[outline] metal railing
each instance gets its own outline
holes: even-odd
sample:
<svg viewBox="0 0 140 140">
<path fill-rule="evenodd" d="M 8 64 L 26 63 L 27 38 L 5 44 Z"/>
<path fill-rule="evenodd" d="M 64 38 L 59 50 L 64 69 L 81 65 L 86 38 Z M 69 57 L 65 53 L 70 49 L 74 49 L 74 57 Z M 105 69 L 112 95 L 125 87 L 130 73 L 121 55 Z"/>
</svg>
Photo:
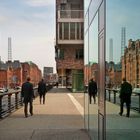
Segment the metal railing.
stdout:
<svg viewBox="0 0 140 140">
<path fill-rule="evenodd" d="M 116 104 L 120 104 L 119 91 L 119 89 L 116 89 L 106 88 L 106 100 L 108 100 L 108 101 L 113 103 Z M 131 109 L 138 111 L 140 114 L 140 93 L 138 92 L 132 92 L 131 101 Z"/>
<path fill-rule="evenodd" d="M 16 110 L 22 107 L 23 105 L 22 97 L 21 94 L 21 90 L 15 90 L 11 92 L 0 93 L 0 119 L 1 119 L 9 115 Z M 34 94 L 36 98 L 38 95 L 38 89 L 36 86 L 34 89 Z M 53 86 L 54 85 L 47 85 L 47 91 L 49 91 Z"/>
<path fill-rule="evenodd" d="M 58 18 L 83 18 L 84 16 L 84 11 L 82 10 L 58 10 Z"/>
</svg>

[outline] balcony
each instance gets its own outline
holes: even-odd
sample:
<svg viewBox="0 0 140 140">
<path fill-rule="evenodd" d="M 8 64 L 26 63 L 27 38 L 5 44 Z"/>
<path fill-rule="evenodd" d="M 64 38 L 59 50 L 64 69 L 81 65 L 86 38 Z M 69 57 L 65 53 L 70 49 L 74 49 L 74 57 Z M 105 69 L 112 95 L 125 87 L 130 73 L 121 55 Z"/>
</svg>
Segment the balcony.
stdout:
<svg viewBox="0 0 140 140">
<path fill-rule="evenodd" d="M 58 21 L 61 22 L 65 22 L 66 19 L 66 21 L 70 20 L 68 21 L 72 20 L 73 22 L 73 20 L 79 22 L 77 21 L 83 22 L 84 20 L 83 19 L 84 15 L 84 11 L 82 10 L 58 10 Z"/>
</svg>

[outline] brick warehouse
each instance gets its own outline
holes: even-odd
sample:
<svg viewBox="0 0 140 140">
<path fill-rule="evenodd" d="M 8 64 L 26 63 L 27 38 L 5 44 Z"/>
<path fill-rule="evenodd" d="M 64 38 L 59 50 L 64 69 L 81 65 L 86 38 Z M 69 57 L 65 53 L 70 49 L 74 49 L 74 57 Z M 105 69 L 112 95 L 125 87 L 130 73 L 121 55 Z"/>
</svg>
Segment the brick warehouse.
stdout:
<svg viewBox="0 0 140 140">
<path fill-rule="evenodd" d="M 131 38 L 128 42 L 128 46 L 129 47 L 125 48 L 124 55 L 122 58 L 122 77 L 126 77 L 127 80 L 131 83 L 133 87 L 140 87 L 140 41 L 139 39 L 135 41 L 134 42 Z"/>
<path fill-rule="evenodd" d="M 19 61 L 15 61 L 13 62 L 9 61 L 5 63 L 1 63 L 0 68 L 0 87 L 7 87 L 14 88 L 16 86 L 21 86 L 23 82 L 27 81 L 26 80 L 26 77 L 29 76 L 31 77 L 31 81 L 34 85 L 35 86 L 37 85 L 39 80 L 40 80 L 42 76 L 41 71 L 36 64 L 35 64 L 31 62 L 27 62 L 21 63 Z"/>
</svg>

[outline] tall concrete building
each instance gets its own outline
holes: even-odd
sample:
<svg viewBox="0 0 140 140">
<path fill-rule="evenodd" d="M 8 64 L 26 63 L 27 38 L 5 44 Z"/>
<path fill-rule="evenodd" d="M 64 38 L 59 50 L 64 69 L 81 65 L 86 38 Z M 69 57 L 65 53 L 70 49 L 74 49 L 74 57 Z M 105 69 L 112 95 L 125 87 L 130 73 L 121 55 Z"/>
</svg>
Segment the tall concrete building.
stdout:
<svg viewBox="0 0 140 140">
<path fill-rule="evenodd" d="M 83 34 L 84 19 L 83 14 L 84 14 L 83 7 L 83 0 L 56 0 L 56 43 L 55 47 L 56 57 L 56 67 L 59 79 L 59 84 L 63 85 L 61 86 L 66 86 L 71 87 L 73 91 L 77 91 L 82 89 L 83 87 L 83 72 L 84 62 L 83 45 L 84 47 Z"/>
</svg>

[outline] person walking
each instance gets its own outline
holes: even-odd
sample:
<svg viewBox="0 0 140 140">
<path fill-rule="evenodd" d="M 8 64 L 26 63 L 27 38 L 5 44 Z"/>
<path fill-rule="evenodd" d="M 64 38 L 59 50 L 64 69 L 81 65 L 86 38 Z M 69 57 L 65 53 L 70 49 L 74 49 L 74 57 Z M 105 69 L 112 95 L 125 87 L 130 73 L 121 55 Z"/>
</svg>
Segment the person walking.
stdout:
<svg viewBox="0 0 140 140">
<path fill-rule="evenodd" d="M 42 79 L 38 84 L 38 91 L 40 98 L 40 103 L 41 105 L 42 98 L 43 96 L 43 104 L 45 104 L 45 95 L 47 91 L 46 84 L 44 81 L 44 79 Z"/>
<path fill-rule="evenodd" d="M 24 111 L 25 117 L 28 117 L 28 102 L 30 107 L 29 110 L 29 111 L 32 117 L 33 113 L 33 98 L 35 98 L 34 94 L 33 85 L 30 81 L 31 80 L 30 77 L 28 77 L 26 82 L 22 84 L 21 94 L 23 98 L 24 106 Z"/>
<path fill-rule="evenodd" d="M 123 78 L 123 83 L 121 85 L 120 94 L 119 98 L 120 96 L 120 110 L 119 114 L 121 117 L 123 113 L 123 109 L 124 103 L 126 103 L 127 111 L 126 117 L 129 117 L 130 115 L 130 110 L 131 100 L 132 88 L 131 84 L 126 81 L 126 78 Z"/>
<path fill-rule="evenodd" d="M 94 100 L 94 104 L 96 104 L 96 100 L 97 90 L 97 84 L 94 80 L 94 78 L 91 78 L 91 79 L 88 84 L 88 89 L 89 97 L 90 105 L 92 101 L 92 96 Z"/>
</svg>

